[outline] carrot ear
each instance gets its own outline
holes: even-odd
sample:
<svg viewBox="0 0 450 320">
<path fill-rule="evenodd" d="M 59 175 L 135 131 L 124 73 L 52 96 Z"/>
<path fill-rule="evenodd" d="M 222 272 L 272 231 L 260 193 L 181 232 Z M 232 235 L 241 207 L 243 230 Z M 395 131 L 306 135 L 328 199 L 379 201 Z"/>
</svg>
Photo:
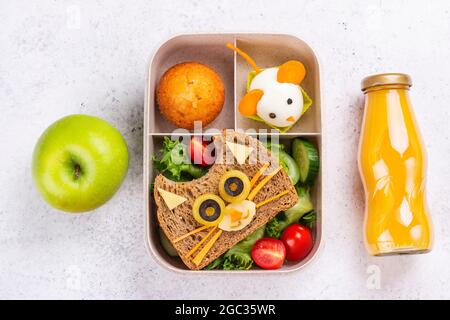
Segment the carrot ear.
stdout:
<svg viewBox="0 0 450 320">
<path fill-rule="evenodd" d="M 238 108 L 240 113 L 245 116 L 251 116 L 256 114 L 257 105 L 264 93 L 262 90 L 256 89 L 247 93 L 240 102 Z"/>
<path fill-rule="evenodd" d="M 294 60 L 290 60 L 281 65 L 278 70 L 277 75 L 277 81 L 281 83 L 290 83 L 298 85 L 302 82 L 305 77 L 306 73 L 305 67 L 301 62 Z"/>
</svg>

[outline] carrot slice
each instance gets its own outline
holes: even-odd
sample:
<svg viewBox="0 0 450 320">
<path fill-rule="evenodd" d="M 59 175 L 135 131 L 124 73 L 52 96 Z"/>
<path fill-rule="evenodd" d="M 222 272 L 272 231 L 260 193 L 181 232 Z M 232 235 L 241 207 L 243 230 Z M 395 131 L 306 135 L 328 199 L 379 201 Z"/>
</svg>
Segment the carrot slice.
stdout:
<svg viewBox="0 0 450 320">
<path fill-rule="evenodd" d="M 278 70 L 277 75 L 277 81 L 281 83 L 290 83 L 298 85 L 302 82 L 306 75 L 306 70 L 304 66 L 301 62 L 294 60 L 290 60 L 281 65 Z"/>
<path fill-rule="evenodd" d="M 294 120 L 296 119 L 292 116 L 290 116 L 285 120 L 292 122 L 296 121 Z"/>
<path fill-rule="evenodd" d="M 243 214 L 242 212 L 232 208 L 230 210 L 230 218 L 232 222 L 234 222 L 238 221 L 242 218 Z"/>
<path fill-rule="evenodd" d="M 240 113 L 245 116 L 251 116 L 256 114 L 257 112 L 257 105 L 264 93 L 262 90 L 257 89 L 253 90 L 252 90 L 245 95 L 240 102 L 238 108 Z"/>
</svg>

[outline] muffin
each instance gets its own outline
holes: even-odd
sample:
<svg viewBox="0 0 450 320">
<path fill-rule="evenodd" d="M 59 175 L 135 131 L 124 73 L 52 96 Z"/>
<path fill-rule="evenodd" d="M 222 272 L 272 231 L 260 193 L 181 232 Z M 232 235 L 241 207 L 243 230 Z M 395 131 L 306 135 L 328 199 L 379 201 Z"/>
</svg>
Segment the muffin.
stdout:
<svg viewBox="0 0 450 320">
<path fill-rule="evenodd" d="M 167 70 L 159 81 L 156 92 L 156 98 L 159 109 L 164 118 L 176 126 L 187 129 L 194 129 L 194 121 L 201 121 L 204 128 L 218 116 L 223 107 L 225 97 L 224 92 L 224 85 L 219 75 L 211 68 L 203 64 L 196 62 L 185 62 L 176 65 Z"/>
</svg>

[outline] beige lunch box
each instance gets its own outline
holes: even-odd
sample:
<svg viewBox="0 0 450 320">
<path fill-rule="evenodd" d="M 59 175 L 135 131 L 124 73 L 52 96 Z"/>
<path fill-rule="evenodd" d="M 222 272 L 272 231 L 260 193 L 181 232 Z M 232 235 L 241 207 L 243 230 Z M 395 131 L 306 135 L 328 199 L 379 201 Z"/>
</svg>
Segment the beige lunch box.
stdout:
<svg viewBox="0 0 450 320">
<path fill-rule="evenodd" d="M 248 274 L 288 272 L 301 269 L 316 256 L 322 240 L 322 170 L 323 166 L 322 121 L 319 62 L 314 52 L 304 41 L 291 35 L 279 34 L 228 33 L 226 34 L 190 34 L 175 36 L 164 43 L 157 50 L 149 64 L 144 110 L 144 180 L 145 240 L 151 253 L 161 265 L 173 271 L 215 274 L 243 273 Z M 175 127 L 162 117 L 155 103 L 155 89 L 158 81 L 164 72 L 173 65 L 186 61 L 198 61 L 213 67 L 222 78 L 225 86 L 225 104 L 219 116 L 205 128 L 232 129 L 270 129 L 267 125 L 241 116 L 237 110 L 237 105 L 246 92 L 247 76 L 251 69 L 247 62 L 224 45 L 228 42 L 232 43 L 250 55 L 261 68 L 279 65 L 288 60 L 295 59 L 300 61 L 306 66 L 307 74 L 302 86 L 313 100 L 313 105 L 287 133 L 278 133 L 280 141 L 288 146 L 291 139 L 298 137 L 307 138 L 317 146 L 321 157 L 321 166 L 317 181 L 311 191 L 311 195 L 318 218 L 313 231 L 315 238 L 314 247 L 307 257 L 298 263 L 287 262 L 278 270 L 253 269 L 244 271 L 206 270 L 194 271 L 187 268 L 179 258 L 170 257 L 161 247 L 153 197 L 149 192 L 149 187 L 156 174 L 153 168 L 151 158 L 153 154 L 161 148 L 163 136 L 170 136 Z M 181 133 L 187 136 L 191 133 Z"/>
</svg>

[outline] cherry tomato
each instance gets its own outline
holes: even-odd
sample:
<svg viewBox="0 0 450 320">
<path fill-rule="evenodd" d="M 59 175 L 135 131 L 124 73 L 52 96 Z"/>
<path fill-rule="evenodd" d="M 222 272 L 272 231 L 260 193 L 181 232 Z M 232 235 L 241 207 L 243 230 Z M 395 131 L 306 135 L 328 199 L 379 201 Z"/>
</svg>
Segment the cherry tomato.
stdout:
<svg viewBox="0 0 450 320">
<path fill-rule="evenodd" d="M 215 158 L 214 151 L 214 144 L 203 140 L 202 137 L 196 136 L 191 138 L 189 146 L 189 152 L 190 158 L 193 164 L 204 166 L 208 166 L 214 163 Z"/>
<path fill-rule="evenodd" d="M 311 250 L 313 246 L 313 240 L 312 236 L 311 231 L 308 227 L 298 224 L 294 224 L 285 229 L 280 239 L 285 246 L 286 250 L 286 259 L 290 261 L 298 261 L 306 257 Z"/>
<path fill-rule="evenodd" d="M 286 254 L 286 250 L 284 244 L 279 240 L 271 238 L 262 238 L 255 243 L 252 249 L 252 257 L 256 264 L 260 267 L 264 269 L 272 269 L 270 270 L 278 269 L 281 267 L 285 259 Z"/>
</svg>

